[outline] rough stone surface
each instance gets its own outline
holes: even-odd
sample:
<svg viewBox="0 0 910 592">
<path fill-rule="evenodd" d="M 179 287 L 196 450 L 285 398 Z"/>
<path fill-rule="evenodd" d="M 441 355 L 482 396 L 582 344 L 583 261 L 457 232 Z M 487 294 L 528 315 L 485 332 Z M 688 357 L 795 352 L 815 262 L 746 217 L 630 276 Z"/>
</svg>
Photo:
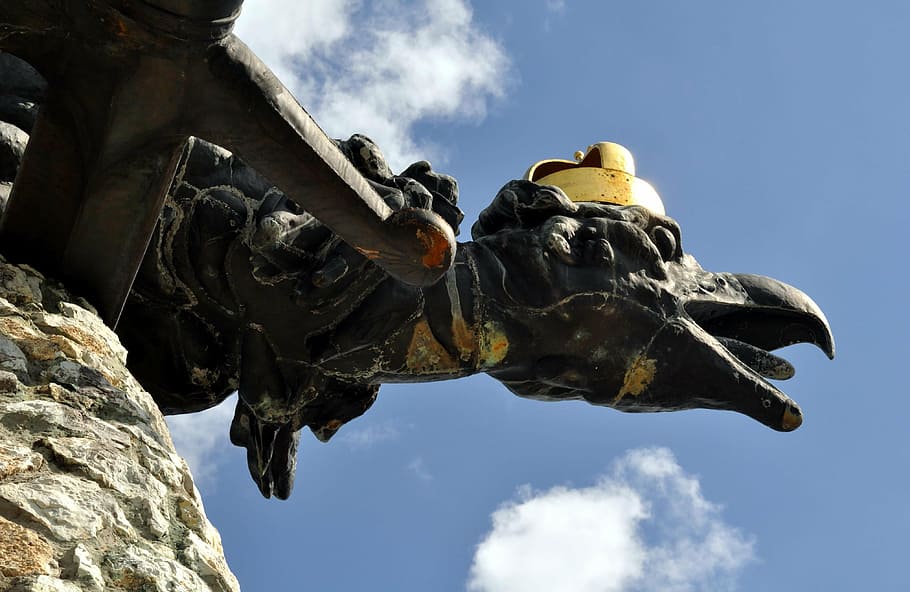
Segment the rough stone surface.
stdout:
<svg viewBox="0 0 910 592">
<path fill-rule="evenodd" d="M 119 341 L 86 304 L 27 266 L 14 266 L 0 259 L 0 589 L 16 592 L 133 591 L 234 591 L 240 588 L 225 562 L 219 535 L 207 519 L 186 464 L 175 452 L 159 409 L 125 368 L 126 352 Z"/>
<path fill-rule="evenodd" d="M 33 531 L 0 517 L 0 557 L 3 557 L 0 573 L 5 576 L 21 576 L 46 574 L 56 570 L 53 559 L 53 548 L 45 539 Z"/>
</svg>

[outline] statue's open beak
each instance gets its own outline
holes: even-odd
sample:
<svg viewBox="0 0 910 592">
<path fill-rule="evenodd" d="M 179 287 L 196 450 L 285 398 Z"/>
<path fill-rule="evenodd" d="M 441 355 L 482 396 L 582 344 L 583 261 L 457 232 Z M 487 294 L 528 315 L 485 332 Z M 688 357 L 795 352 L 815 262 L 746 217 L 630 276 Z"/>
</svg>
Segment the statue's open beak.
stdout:
<svg viewBox="0 0 910 592">
<path fill-rule="evenodd" d="M 776 430 L 790 431 L 802 425 L 802 414 L 798 405 L 766 379 L 789 379 L 794 372 L 790 363 L 768 352 L 796 343 L 813 343 L 833 359 L 835 351 L 834 341 L 828 322 L 820 309 L 807 295 L 793 287 L 768 277 L 749 275 L 719 274 L 727 286 L 722 297 L 715 298 L 708 296 L 690 300 L 684 304 L 685 313 L 674 318 L 663 327 L 651 343 L 645 356 L 654 362 L 653 378 L 635 401 L 623 401 L 621 406 L 632 404 L 643 410 L 670 402 L 669 408 L 710 408 L 734 410 L 745 414 Z M 678 399 L 680 388 L 688 390 L 685 400 L 673 406 L 672 399 Z"/>
</svg>

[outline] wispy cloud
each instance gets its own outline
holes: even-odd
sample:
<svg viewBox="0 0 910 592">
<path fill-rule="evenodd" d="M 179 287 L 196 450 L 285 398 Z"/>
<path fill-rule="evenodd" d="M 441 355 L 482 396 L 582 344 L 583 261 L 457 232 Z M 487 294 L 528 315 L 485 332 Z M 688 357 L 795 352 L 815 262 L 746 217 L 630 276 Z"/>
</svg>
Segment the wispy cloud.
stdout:
<svg viewBox="0 0 910 592">
<path fill-rule="evenodd" d="M 218 406 L 202 412 L 192 414 L 169 416 L 165 418 L 177 451 L 186 461 L 198 486 L 202 489 L 212 486 L 218 466 L 224 459 L 224 454 L 230 446 L 229 437 L 229 429 L 236 404 L 236 394 Z"/>
<path fill-rule="evenodd" d="M 545 7 L 548 12 L 553 13 L 560 15 L 564 14 L 566 10 L 566 0 L 545 0 Z"/>
<path fill-rule="evenodd" d="M 560 19 L 566 14 L 567 4 L 566 0 L 544 0 L 545 15 L 542 22 L 544 31 L 548 33 L 551 31 L 553 25 L 552 20 L 556 19 Z"/>
<path fill-rule="evenodd" d="M 601 477 L 595 485 L 581 488 L 557 487 L 538 493 L 526 486 L 519 490 L 518 499 L 506 503 L 492 514 L 493 528 L 476 549 L 468 585 L 471 591 L 490 592 L 521 590 L 525 592 L 560 590 L 572 592 L 625 592 L 657 590 L 673 592 L 734 589 L 736 575 L 754 558 L 753 539 L 723 521 L 720 508 L 703 497 L 697 478 L 687 475 L 667 448 L 633 450 L 616 462 L 611 472 Z"/>
<path fill-rule="evenodd" d="M 475 24 L 469 4 L 462 0 L 419 0 L 411 2 L 392 0 L 364 3 L 351 0 L 247 0 L 235 31 L 271 67 L 330 135 L 343 138 L 357 131 L 371 136 L 382 148 L 394 169 L 400 169 L 413 161 L 439 155 L 436 147 L 416 136 L 414 129 L 416 123 L 437 118 L 478 120 L 483 117 L 490 100 L 503 96 L 510 64 L 502 48 Z"/>
<path fill-rule="evenodd" d="M 362 450 L 371 448 L 382 443 L 394 440 L 400 437 L 400 432 L 396 425 L 391 422 L 370 425 L 362 428 L 347 428 L 341 431 L 334 439 L 339 442 L 343 443 L 353 450 Z"/>
<path fill-rule="evenodd" d="M 425 463 L 422 457 L 415 457 L 407 466 L 407 468 L 416 475 L 419 480 L 427 482 L 433 480 L 433 477 L 427 468 Z"/>
</svg>

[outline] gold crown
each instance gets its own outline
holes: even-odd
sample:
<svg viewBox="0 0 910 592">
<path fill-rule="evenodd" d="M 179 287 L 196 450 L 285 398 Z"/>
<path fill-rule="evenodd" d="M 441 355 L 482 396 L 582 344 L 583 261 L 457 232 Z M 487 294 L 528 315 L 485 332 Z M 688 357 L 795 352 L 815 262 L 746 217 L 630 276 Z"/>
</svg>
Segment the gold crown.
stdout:
<svg viewBox="0 0 910 592">
<path fill-rule="evenodd" d="M 588 147 L 585 153 L 578 151 L 575 155 L 576 161 L 554 159 L 541 161 L 531 166 L 525 175 L 524 179 L 545 185 L 553 185 L 562 189 L 571 200 L 577 202 L 597 202 L 624 205 L 640 205 L 664 216 L 665 211 L 661 198 L 649 183 L 636 177 L 634 160 L 629 150 L 619 144 L 608 142 L 599 142 Z"/>
</svg>

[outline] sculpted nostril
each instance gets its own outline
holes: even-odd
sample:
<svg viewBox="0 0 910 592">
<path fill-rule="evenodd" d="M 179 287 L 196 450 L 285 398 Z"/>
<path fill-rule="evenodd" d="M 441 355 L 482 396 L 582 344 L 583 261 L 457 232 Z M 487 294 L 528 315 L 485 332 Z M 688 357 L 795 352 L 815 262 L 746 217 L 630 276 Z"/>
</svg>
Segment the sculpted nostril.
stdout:
<svg viewBox="0 0 910 592">
<path fill-rule="evenodd" d="M 615 257 L 613 250 L 609 242 L 605 239 L 588 240 L 585 244 L 584 258 L 587 263 L 595 265 L 612 265 Z"/>
<path fill-rule="evenodd" d="M 575 265 L 576 263 L 575 256 L 573 255 L 571 246 L 567 239 L 561 234 L 554 232 L 547 237 L 547 247 L 551 253 L 552 253 L 565 263 L 569 265 Z"/>
</svg>

